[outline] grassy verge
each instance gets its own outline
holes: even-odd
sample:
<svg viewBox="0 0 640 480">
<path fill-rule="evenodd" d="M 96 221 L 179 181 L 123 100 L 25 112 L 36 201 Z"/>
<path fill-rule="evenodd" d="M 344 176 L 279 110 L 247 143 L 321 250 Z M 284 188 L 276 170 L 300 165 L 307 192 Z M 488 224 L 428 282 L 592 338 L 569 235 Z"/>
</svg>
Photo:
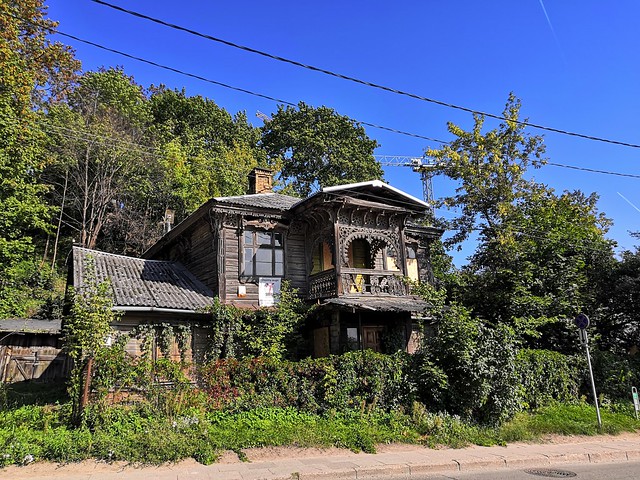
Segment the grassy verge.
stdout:
<svg viewBox="0 0 640 480">
<path fill-rule="evenodd" d="M 69 427 L 69 405 L 64 405 L 22 406 L 0 412 L 0 466 L 27 463 L 36 460 L 71 462 L 91 458 L 109 461 L 122 460 L 136 463 L 157 464 L 192 457 L 205 464 L 215 462 L 221 450 L 234 450 L 242 457 L 242 449 L 252 447 L 294 445 L 299 446 L 335 446 L 360 451 L 373 452 L 377 443 L 401 442 L 459 447 L 469 444 L 489 445 L 524 440 L 535 440 L 546 434 L 575 434 L 592 435 L 597 433 L 594 408 L 584 404 L 556 404 L 528 413 L 522 413 L 501 427 L 491 428 L 472 425 L 452 416 L 430 413 L 420 408 L 408 415 L 358 412 L 315 415 L 288 408 L 263 408 L 239 413 L 191 411 L 169 418 L 158 415 L 144 404 L 89 410 L 84 426 L 77 428 Z M 630 407 L 613 407 L 602 409 L 604 432 L 613 434 L 640 428 Z"/>
</svg>

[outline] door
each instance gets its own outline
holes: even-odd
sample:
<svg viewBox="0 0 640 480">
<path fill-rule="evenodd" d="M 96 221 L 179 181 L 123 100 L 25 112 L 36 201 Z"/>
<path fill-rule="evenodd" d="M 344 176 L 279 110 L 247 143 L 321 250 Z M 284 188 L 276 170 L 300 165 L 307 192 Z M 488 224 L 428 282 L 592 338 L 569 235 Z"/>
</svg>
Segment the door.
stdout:
<svg viewBox="0 0 640 480">
<path fill-rule="evenodd" d="M 363 348 L 373 350 L 377 352 L 381 352 L 382 348 L 381 347 L 382 342 L 381 341 L 383 327 L 363 327 L 362 330 Z"/>
</svg>

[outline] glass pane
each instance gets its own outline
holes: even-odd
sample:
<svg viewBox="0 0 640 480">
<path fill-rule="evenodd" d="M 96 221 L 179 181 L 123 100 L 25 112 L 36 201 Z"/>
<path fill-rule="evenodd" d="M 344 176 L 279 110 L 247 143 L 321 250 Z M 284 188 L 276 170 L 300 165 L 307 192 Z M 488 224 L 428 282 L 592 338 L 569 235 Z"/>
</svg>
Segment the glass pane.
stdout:
<svg viewBox="0 0 640 480">
<path fill-rule="evenodd" d="M 245 248 L 244 263 L 244 275 L 253 275 L 253 249 L 249 248 Z"/>
<path fill-rule="evenodd" d="M 273 254 L 271 249 L 262 247 L 262 248 L 257 249 L 256 256 L 256 260 L 259 262 L 266 262 L 271 263 L 273 258 Z"/>
<path fill-rule="evenodd" d="M 271 245 L 271 233 L 269 232 L 256 232 L 257 242 L 258 245 Z"/>
<path fill-rule="evenodd" d="M 274 238 L 274 246 L 279 247 L 283 246 L 282 245 L 282 234 L 280 233 L 275 233 L 273 234 Z"/>
<path fill-rule="evenodd" d="M 268 263 L 264 262 L 256 262 L 256 272 L 255 274 L 259 276 L 269 276 L 273 275 L 272 268 L 272 264 L 270 260 Z"/>
<path fill-rule="evenodd" d="M 284 252 L 280 249 L 275 249 L 274 252 L 274 275 L 279 276 L 284 276 Z"/>
<path fill-rule="evenodd" d="M 251 231 L 245 231 L 244 236 L 244 241 L 245 245 L 249 245 L 253 244 L 253 232 Z"/>
</svg>

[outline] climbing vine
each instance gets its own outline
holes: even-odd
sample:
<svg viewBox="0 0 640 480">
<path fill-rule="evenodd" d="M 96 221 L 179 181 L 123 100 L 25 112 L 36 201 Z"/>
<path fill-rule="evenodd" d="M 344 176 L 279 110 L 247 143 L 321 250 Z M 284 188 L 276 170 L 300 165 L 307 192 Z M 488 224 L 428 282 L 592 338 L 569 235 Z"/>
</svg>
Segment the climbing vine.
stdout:
<svg viewBox="0 0 640 480">
<path fill-rule="evenodd" d="M 96 275 L 94 259 L 88 255 L 84 271 L 85 278 L 82 286 L 75 288 L 71 287 L 70 294 L 72 301 L 70 314 L 66 320 L 64 328 L 65 351 L 73 361 L 73 366 L 69 383 L 69 393 L 73 402 L 74 416 L 77 421 L 80 417 L 81 395 L 85 368 L 90 378 L 90 365 L 95 357 L 100 355 L 107 346 L 107 340 L 111 332 L 111 324 L 117 321 L 120 313 L 114 311 L 111 285 L 108 281 L 98 282 Z"/>
<path fill-rule="evenodd" d="M 241 309 L 232 305 L 223 305 L 217 297 L 208 311 L 211 315 L 211 326 L 209 359 L 252 357 L 266 357 L 274 359 L 281 359 L 287 356 L 295 356 L 294 351 L 302 342 L 300 331 L 309 312 L 309 308 L 300 298 L 296 289 L 291 288 L 286 280 L 282 285 L 278 301 L 275 307 L 254 309 Z"/>
</svg>

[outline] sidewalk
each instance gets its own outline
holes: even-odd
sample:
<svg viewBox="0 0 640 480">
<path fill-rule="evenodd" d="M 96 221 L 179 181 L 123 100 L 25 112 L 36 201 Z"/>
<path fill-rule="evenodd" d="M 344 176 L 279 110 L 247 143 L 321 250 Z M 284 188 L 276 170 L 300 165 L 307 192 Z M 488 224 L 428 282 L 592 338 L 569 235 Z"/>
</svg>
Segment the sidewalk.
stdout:
<svg viewBox="0 0 640 480">
<path fill-rule="evenodd" d="M 96 462 L 62 465 L 40 463 L 22 467 L 8 467 L 0 470 L 0 477 L 15 480 L 28 479 L 113 480 L 120 479 L 149 480 L 204 479 L 227 480 L 325 480 L 333 479 L 350 480 L 380 477 L 394 477 L 403 478 L 481 469 L 519 469 L 555 466 L 559 468 L 564 464 L 639 461 L 640 457 L 640 434 L 624 434 L 620 436 L 577 437 L 559 437 L 555 443 L 534 444 L 516 443 L 506 446 L 480 447 L 476 446 L 460 449 L 445 449 L 435 450 L 413 445 L 382 445 L 376 454 L 355 453 L 334 449 L 326 451 L 315 449 L 270 449 L 248 452 L 249 459 L 253 455 L 261 458 L 249 462 L 219 463 L 207 466 L 201 465 L 191 460 L 160 467 L 137 467 Z"/>
</svg>

